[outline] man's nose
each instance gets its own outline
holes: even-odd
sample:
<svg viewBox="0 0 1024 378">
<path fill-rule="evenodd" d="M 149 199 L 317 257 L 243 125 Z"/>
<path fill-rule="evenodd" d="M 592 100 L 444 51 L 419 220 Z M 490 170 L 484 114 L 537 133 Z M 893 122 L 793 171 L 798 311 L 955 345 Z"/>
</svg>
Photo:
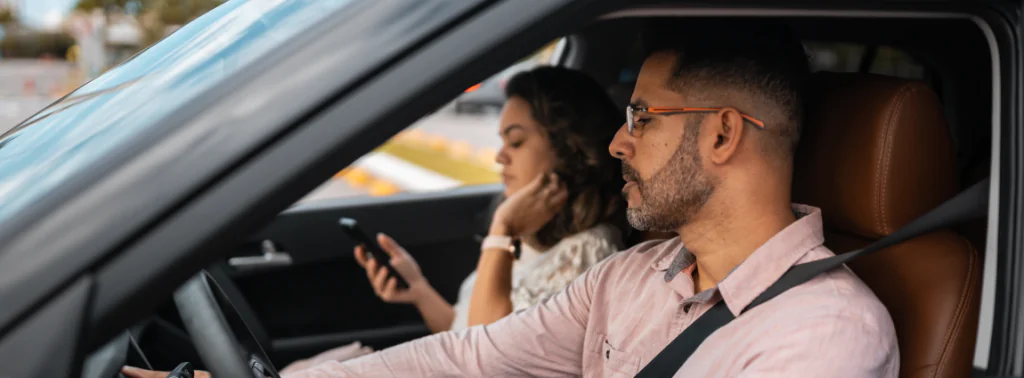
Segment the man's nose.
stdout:
<svg viewBox="0 0 1024 378">
<path fill-rule="evenodd" d="M 620 160 L 632 158 L 634 151 L 633 137 L 629 135 L 626 124 L 624 122 L 615 135 L 609 147 L 609 151 L 612 156 Z"/>
</svg>

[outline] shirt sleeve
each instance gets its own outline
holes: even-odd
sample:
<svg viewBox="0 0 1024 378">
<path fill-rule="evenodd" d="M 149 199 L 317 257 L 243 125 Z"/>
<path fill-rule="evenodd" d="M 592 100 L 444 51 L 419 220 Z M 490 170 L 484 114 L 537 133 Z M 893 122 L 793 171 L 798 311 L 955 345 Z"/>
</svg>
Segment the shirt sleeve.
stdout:
<svg viewBox="0 0 1024 378">
<path fill-rule="evenodd" d="M 582 374 L 582 357 L 584 337 L 595 285 L 604 264 L 599 264 L 575 280 L 565 289 L 535 307 L 509 316 L 489 325 L 471 327 L 461 331 L 440 333 L 393 347 L 380 352 L 343 362 L 329 361 L 289 375 L 284 378 L 369 377 L 427 377 L 472 376 L 512 377 L 529 376 L 549 377 L 578 376 Z"/>
<path fill-rule="evenodd" d="M 787 336 L 774 339 L 778 340 L 751 354 L 753 357 L 745 363 L 740 377 L 783 377 L 810 376 L 848 378 L 888 377 L 895 378 L 899 376 L 899 354 L 895 339 L 885 337 L 877 330 L 864 324 L 860 319 L 839 315 L 804 321 L 784 332 Z"/>
</svg>

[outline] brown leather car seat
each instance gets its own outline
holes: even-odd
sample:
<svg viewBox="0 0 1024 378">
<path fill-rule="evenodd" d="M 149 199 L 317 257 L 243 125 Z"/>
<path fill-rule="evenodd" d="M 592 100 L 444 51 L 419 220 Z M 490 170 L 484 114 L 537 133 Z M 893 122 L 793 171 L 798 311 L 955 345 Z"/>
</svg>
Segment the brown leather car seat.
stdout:
<svg viewBox="0 0 1024 378">
<path fill-rule="evenodd" d="M 859 249 L 899 228 L 957 193 L 959 187 L 956 175 L 952 143 L 938 97 L 928 86 L 920 82 L 867 74 L 818 73 L 813 75 L 806 98 L 808 111 L 803 136 L 795 158 L 794 201 L 821 207 L 825 222 L 826 246 L 838 253 Z M 931 233 L 856 260 L 849 265 L 874 291 L 888 309 L 895 324 L 901 356 L 901 377 L 965 377 L 971 374 L 979 307 L 980 287 L 979 260 L 975 248 L 961 235 L 948 230 Z"/>
</svg>

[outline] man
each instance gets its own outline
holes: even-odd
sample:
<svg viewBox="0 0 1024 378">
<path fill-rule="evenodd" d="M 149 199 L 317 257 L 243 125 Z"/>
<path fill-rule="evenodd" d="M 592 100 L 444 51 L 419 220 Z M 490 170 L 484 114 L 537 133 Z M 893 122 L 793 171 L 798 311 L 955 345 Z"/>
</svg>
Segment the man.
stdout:
<svg viewBox="0 0 1024 378">
<path fill-rule="evenodd" d="M 897 377 L 899 360 L 894 327 L 885 308 L 862 281 L 846 268 L 826 273 L 788 291 L 740 316 L 741 310 L 793 265 L 833 256 L 823 245 L 822 219 L 818 208 L 789 204 L 794 150 L 799 136 L 802 108 L 799 90 L 808 70 L 802 46 L 781 28 L 752 24 L 686 22 L 684 27 L 657 27 L 648 36 L 649 52 L 638 77 L 626 120 L 609 149 L 622 162 L 627 183 L 622 191 L 629 201 L 628 220 L 638 230 L 677 231 L 678 237 L 665 241 L 647 242 L 613 256 L 587 271 L 564 291 L 542 304 L 487 326 L 475 327 L 456 333 L 441 333 L 350 361 L 324 363 L 289 377 L 548 376 L 633 376 L 678 335 L 719 300 L 738 318 L 707 338 L 675 375 L 679 377 L 762 376 Z"/>
</svg>

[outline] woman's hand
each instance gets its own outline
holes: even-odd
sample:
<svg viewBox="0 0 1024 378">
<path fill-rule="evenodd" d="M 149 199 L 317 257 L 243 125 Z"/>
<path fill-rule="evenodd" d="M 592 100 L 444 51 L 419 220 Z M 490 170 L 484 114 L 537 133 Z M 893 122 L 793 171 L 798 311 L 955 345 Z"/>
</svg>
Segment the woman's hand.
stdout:
<svg viewBox="0 0 1024 378">
<path fill-rule="evenodd" d="M 490 235 L 515 236 L 522 236 L 534 234 L 555 216 L 564 205 L 568 197 L 568 191 L 553 172 L 537 177 L 516 193 L 505 200 L 496 210 L 491 223 Z"/>
<path fill-rule="evenodd" d="M 390 263 L 401 277 L 405 279 L 408 284 L 408 289 L 398 289 L 396 279 L 388 276 L 388 271 L 372 258 L 368 257 L 364 249 L 357 246 L 355 253 L 355 257 L 357 261 L 365 270 L 375 292 L 383 301 L 390 303 L 410 303 L 415 305 L 423 317 L 428 327 L 433 332 L 441 332 L 449 329 L 454 318 L 454 309 L 430 285 L 424 277 L 416 261 L 400 246 L 391 238 L 383 234 L 377 234 L 378 243 L 381 247 L 390 257 Z"/>
<path fill-rule="evenodd" d="M 410 303 L 414 304 L 422 299 L 430 288 L 415 260 L 399 245 L 391 238 L 383 234 L 377 234 L 378 243 L 381 247 L 390 257 L 390 263 L 408 284 L 408 289 L 398 289 L 397 284 L 397 279 L 389 276 L 387 269 L 380 264 L 376 260 L 369 256 L 362 246 L 356 246 L 355 251 L 355 259 L 366 271 L 371 284 L 377 296 L 387 303 Z"/>
</svg>

